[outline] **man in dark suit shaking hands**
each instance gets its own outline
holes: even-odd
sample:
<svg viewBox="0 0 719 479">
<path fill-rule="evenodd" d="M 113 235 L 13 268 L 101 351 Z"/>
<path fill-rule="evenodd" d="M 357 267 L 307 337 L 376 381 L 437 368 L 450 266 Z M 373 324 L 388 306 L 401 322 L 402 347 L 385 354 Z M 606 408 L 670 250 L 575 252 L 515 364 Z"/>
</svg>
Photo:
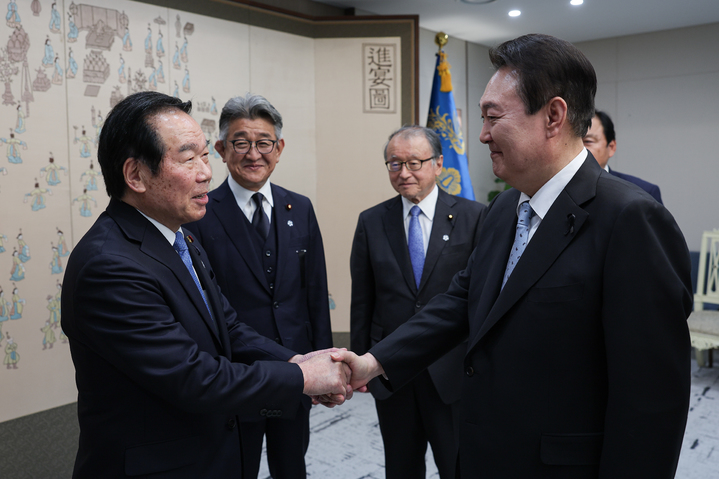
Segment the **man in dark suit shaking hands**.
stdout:
<svg viewBox="0 0 719 479">
<path fill-rule="evenodd" d="M 453 276 L 464 267 L 479 238 L 480 215 L 486 209 L 482 204 L 447 194 L 436 185 L 436 179 L 442 170 L 443 159 L 440 139 L 434 131 L 420 126 L 406 126 L 391 134 L 385 149 L 385 160 L 391 184 L 400 195 L 362 212 L 355 232 L 350 261 L 352 280 L 351 327 L 351 350 L 363 354 L 420 310 L 431 298 L 447 289 Z M 460 345 L 391 395 L 377 379 L 369 385 L 374 396 L 384 445 L 386 478 L 391 479 L 426 478 L 425 453 L 429 441 L 441 479 L 454 478 L 458 448 L 457 433 L 458 403 L 461 387 L 463 349 Z"/>
<path fill-rule="evenodd" d="M 242 320 L 263 335 L 292 350 L 302 353 L 332 347 L 332 341 L 325 260 L 321 234 L 312 204 L 308 198 L 269 182 L 286 144 L 282 136 L 283 123 L 281 114 L 262 96 L 248 94 L 244 97 L 231 98 L 224 106 L 220 118 L 220 134 L 215 146 L 229 170 L 229 176 L 218 188 L 209 194 L 207 213 L 201 221 L 186 226 L 195 233 L 207 252 L 217 277 L 218 284 Z M 304 457 L 309 443 L 309 412 L 311 404 L 308 397 L 290 419 L 283 417 L 255 417 L 241 424 L 245 479 L 256 478 L 259 471 L 263 440 L 266 435 L 268 466 L 273 479 L 302 479 L 306 477 Z"/>
<path fill-rule="evenodd" d="M 103 126 L 98 149 L 98 158 L 111 200 L 108 207 L 74 249 L 67 266 L 62 293 L 63 330 L 67 334 L 76 371 L 80 440 L 73 478 L 113 477 L 242 478 L 241 443 L 238 418 L 293 416 L 306 396 L 324 394 L 331 390 L 343 397 L 348 370 L 331 367 L 327 353 L 308 359 L 266 338 L 241 322 L 219 290 L 206 252 L 180 225 L 203 217 L 211 175 L 206 138 L 196 121 L 189 115 L 192 104 L 160 93 L 144 92 L 128 96 L 111 111 Z"/>
<path fill-rule="evenodd" d="M 361 357 L 342 353 L 353 369 L 352 384 L 359 387 L 370 378 L 385 373 L 387 386 L 397 389 L 460 342 L 467 339 L 462 389 L 459 463 L 461 477 L 520 479 L 673 478 L 682 442 L 689 400 L 690 374 L 690 341 L 686 322 L 692 303 L 689 254 L 682 234 L 670 213 L 647 193 L 605 172 L 581 143 L 594 114 L 595 71 L 584 55 L 572 44 L 547 35 L 521 36 L 490 50 L 490 59 L 497 70 L 489 82 L 480 101 L 484 122 L 480 140 L 489 146 L 494 174 L 514 187 L 498 195 L 488 208 L 478 244 L 465 270 L 456 275 L 446 293 L 435 297 L 424 309 Z"/>
</svg>

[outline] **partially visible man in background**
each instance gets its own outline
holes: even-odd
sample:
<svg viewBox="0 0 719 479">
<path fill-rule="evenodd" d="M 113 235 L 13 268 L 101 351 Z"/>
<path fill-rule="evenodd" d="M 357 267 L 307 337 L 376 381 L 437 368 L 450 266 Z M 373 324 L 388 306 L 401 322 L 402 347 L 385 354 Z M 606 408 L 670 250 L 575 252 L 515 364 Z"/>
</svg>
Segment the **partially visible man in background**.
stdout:
<svg viewBox="0 0 719 479">
<path fill-rule="evenodd" d="M 616 153 L 616 139 L 614 126 L 610 117 L 602 111 L 596 110 L 592 122 L 591 126 L 583 140 L 585 147 L 590 151 L 597 161 L 599 165 L 611 174 L 640 187 L 662 204 L 660 189 L 657 185 L 653 184 L 634 176 L 618 172 L 612 169 L 608 165 L 608 160 Z"/>
</svg>

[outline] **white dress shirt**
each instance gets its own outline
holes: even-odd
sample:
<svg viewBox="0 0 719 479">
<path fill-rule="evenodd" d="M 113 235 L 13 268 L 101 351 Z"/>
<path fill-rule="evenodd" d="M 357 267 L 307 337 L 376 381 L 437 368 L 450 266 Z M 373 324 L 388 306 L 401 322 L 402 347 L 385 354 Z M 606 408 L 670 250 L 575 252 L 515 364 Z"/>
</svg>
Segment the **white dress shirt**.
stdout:
<svg viewBox="0 0 719 479">
<path fill-rule="evenodd" d="M 531 240 L 539 225 L 559 195 L 571 180 L 582 165 L 587 157 L 587 151 L 584 147 L 581 152 L 568 164 L 540 188 L 531 199 L 526 193 L 521 193 L 517 207 L 517 216 L 519 212 L 519 206 L 525 201 L 529 201 L 530 205 L 535 213 L 531 220 L 530 228 L 527 243 Z"/>
<path fill-rule="evenodd" d="M 238 184 L 230 174 L 228 177 L 228 184 L 234 196 L 239 207 L 251 223 L 256 207 L 255 203 L 252 197 L 256 192 L 247 189 Z M 273 199 L 270 181 L 266 181 L 265 183 L 257 192 L 262 193 L 263 197 L 262 205 L 270 223 L 272 220 L 272 209 L 274 204 Z"/>
<path fill-rule="evenodd" d="M 423 244 L 425 256 L 427 252 L 438 196 L 438 187 L 436 184 L 431 192 L 421 201 L 417 205 L 422 210 L 418 217 L 422 233 Z M 415 204 L 402 196 L 404 225 L 405 235 L 409 242 L 408 234 L 411 217 L 410 210 Z"/>
<path fill-rule="evenodd" d="M 171 231 L 171 229 L 154 219 L 148 216 L 138 209 L 137 211 L 141 214 L 156 227 L 159 231 L 166 239 L 174 249 L 174 245 L 176 237 L 175 233 Z M 199 278 L 193 264 L 193 269 L 195 273 L 195 276 Z M 181 227 L 177 230 L 184 233 Z M 205 290 L 203 285 L 203 287 L 203 293 Z"/>
</svg>

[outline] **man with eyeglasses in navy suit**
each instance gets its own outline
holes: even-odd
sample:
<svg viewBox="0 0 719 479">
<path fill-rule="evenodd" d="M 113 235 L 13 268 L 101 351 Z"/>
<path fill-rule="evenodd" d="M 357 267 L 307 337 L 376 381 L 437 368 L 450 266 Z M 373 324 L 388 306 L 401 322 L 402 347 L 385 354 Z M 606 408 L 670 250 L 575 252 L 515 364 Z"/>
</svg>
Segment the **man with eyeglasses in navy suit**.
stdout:
<svg viewBox="0 0 719 479">
<path fill-rule="evenodd" d="M 244 97 L 231 98 L 224 106 L 220 118 L 220 135 L 215 147 L 228 167 L 229 173 L 226 182 L 210 193 L 206 216 L 198 222 L 187 225 L 207 251 L 216 273 L 219 285 L 242 320 L 270 339 L 297 352 L 307 352 L 332 347 L 332 342 L 325 258 L 319 226 L 310 199 L 270 183 L 269 179 L 279 160 L 285 144 L 282 134 L 282 116 L 263 96 L 248 94 Z M 307 397 L 293 419 L 258 416 L 240 424 L 243 443 L 243 478 L 257 478 L 260 465 L 263 436 L 266 436 L 268 465 L 273 479 L 306 478 L 304 457 L 309 443 L 309 410 L 312 402 Z"/>
</svg>

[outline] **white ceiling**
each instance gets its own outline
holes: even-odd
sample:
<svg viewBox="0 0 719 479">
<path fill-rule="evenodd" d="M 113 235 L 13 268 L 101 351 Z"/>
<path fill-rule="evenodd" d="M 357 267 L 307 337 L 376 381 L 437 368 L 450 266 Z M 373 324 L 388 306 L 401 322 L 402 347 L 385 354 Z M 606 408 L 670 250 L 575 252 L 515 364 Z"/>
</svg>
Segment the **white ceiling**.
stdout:
<svg viewBox="0 0 719 479">
<path fill-rule="evenodd" d="M 314 0 L 322 3 L 344 8 L 353 7 L 362 11 L 383 15 L 418 14 L 420 26 L 433 31 L 443 31 L 452 37 L 491 46 L 527 33 L 541 33 L 550 34 L 574 43 L 584 41 L 719 22 L 719 0 L 585 0 L 582 6 L 571 6 L 568 0 L 495 0 L 488 4 L 471 5 L 459 0 Z M 514 18 L 508 16 L 508 11 L 518 8 L 523 14 Z"/>
</svg>

